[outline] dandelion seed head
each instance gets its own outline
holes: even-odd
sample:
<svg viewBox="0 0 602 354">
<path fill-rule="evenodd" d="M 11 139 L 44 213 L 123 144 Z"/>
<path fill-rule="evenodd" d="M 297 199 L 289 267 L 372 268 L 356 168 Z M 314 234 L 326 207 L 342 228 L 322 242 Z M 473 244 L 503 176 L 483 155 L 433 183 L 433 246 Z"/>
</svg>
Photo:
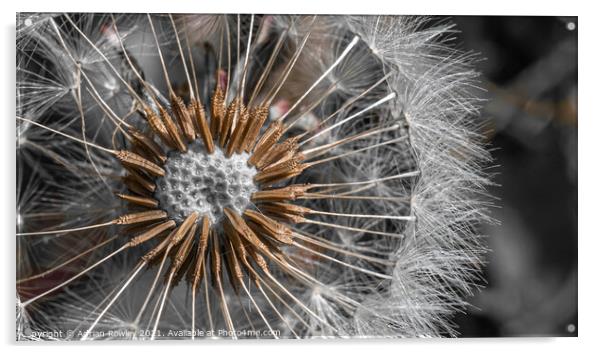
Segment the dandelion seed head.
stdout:
<svg viewBox="0 0 602 354">
<path fill-rule="evenodd" d="M 461 297 L 470 294 L 479 275 L 482 246 L 473 226 L 486 220 L 488 177 L 481 171 L 489 158 L 477 131 L 476 73 L 470 68 L 473 57 L 448 48 L 445 41 L 452 27 L 420 17 L 373 16 L 131 15 L 74 14 L 41 16 L 19 32 L 17 69 L 18 163 L 18 292 L 32 329 L 69 328 L 86 330 L 157 329 L 245 330 L 279 329 L 284 337 L 410 336 L 425 337 L 456 334 L 448 319 L 466 304 Z M 96 337 L 85 334 L 84 339 L 114 339 L 119 336 Z M 42 277 L 44 270 L 63 277 Z M 155 338 L 151 333 L 127 338 Z"/>
</svg>

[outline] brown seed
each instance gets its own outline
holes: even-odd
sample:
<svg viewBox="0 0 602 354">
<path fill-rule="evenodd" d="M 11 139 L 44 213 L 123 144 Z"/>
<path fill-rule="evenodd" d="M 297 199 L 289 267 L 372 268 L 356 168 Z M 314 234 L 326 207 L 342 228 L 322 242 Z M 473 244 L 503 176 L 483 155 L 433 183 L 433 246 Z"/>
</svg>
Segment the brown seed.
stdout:
<svg viewBox="0 0 602 354">
<path fill-rule="evenodd" d="M 190 102 L 189 110 L 191 111 L 191 115 L 196 118 L 195 119 L 197 123 L 198 134 L 203 141 L 207 150 L 211 154 L 214 150 L 214 145 L 213 138 L 206 119 L 205 112 L 204 108 L 201 102 L 194 99 Z"/>
<path fill-rule="evenodd" d="M 241 108 L 238 114 L 238 120 L 235 127 L 231 138 L 228 143 L 227 151 L 226 156 L 231 156 L 234 151 L 237 150 L 244 139 L 244 135 L 246 134 L 248 127 L 249 116 L 247 108 L 241 104 Z"/>
<path fill-rule="evenodd" d="M 151 208 L 156 208 L 158 205 L 158 201 L 152 198 L 137 196 L 118 193 L 117 196 L 122 199 L 128 202 L 139 205 Z"/>
<path fill-rule="evenodd" d="M 273 184 L 280 181 L 291 178 L 300 174 L 308 165 L 299 163 L 305 158 L 301 153 L 299 153 L 290 159 L 271 166 L 269 166 L 255 175 L 254 179 L 257 183 L 264 184 Z"/>
<path fill-rule="evenodd" d="M 243 213 L 247 217 L 252 221 L 249 225 L 256 233 L 262 233 L 283 243 L 288 244 L 293 244 L 293 234 L 291 230 L 286 226 L 260 213 L 248 209 Z M 256 224 L 256 228 L 252 227 Z"/>
<path fill-rule="evenodd" d="M 257 236 L 248 226 L 246 223 L 239 215 L 228 208 L 223 208 L 228 220 L 236 232 L 252 244 L 255 248 L 259 249 L 262 253 L 267 254 L 271 254 L 270 250 Z"/>
<path fill-rule="evenodd" d="M 184 241 L 179 248 L 174 258 L 171 270 L 172 273 L 177 273 L 190 253 L 190 249 L 192 248 L 192 243 L 194 239 L 196 232 L 197 225 L 193 224 L 189 229 L 188 233 Z"/>
<path fill-rule="evenodd" d="M 203 269 L 205 261 L 209 237 L 210 229 L 210 221 L 208 216 L 204 214 L 202 221 L 199 240 L 198 248 L 196 258 L 196 263 L 192 277 L 192 283 L 194 289 L 199 284 L 203 274 Z"/>
<path fill-rule="evenodd" d="M 184 152 L 186 151 L 186 145 L 184 144 L 182 135 L 178 127 L 169 114 L 163 107 L 159 107 L 160 115 L 170 137 L 179 151 Z"/>
<path fill-rule="evenodd" d="M 160 138 L 167 146 L 171 147 L 175 146 L 165 126 L 158 115 L 148 107 L 144 107 L 144 114 L 151 128 Z"/>
<path fill-rule="evenodd" d="M 278 121 L 273 121 L 270 125 L 260 139 L 256 146 L 252 155 L 249 159 L 250 164 L 254 165 L 263 158 L 263 157 L 276 143 L 280 138 L 283 133 L 283 127 L 282 123 Z"/>
<path fill-rule="evenodd" d="M 211 102 L 211 134 L 216 138 L 221 130 L 221 123 L 224 118 L 225 114 L 225 97 L 224 93 L 219 85 L 215 89 Z"/>
<path fill-rule="evenodd" d="M 135 237 L 128 243 L 129 247 L 134 247 L 151 239 L 159 235 L 163 232 L 176 226 L 175 221 L 169 220 L 164 222 L 141 234 Z"/>
<path fill-rule="evenodd" d="M 237 258 L 235 254 L 234 247 L 231 241 L 232 239 L 232 235 L 236 235 L 236 231 L 234 231 L 230 225 L 225 225 L 224 230 L 227 236 L 225 253 L 226 259 L 226 266 L 229 276 L 230 282 L 235 292 L 238 292 L 239 284 L 243 278 L 243 272 L 238 263 Z"/>
<path fill-rule="evenodd" d="M 267 263 L 264 257 L 254 250 L 250 250 L 249 253 L 255 262 L 262 271 L 267 274 L 271 274 Z"/>
<path fill-rule="evenodd" d="M 130 175 L 125 176 L 121 179 L 129 191 L 143 197 L 151 197 L 151 193 L 138 182 Z"/>
<path fill-rule="evenodd" d="M 174 95 L 176 94 L 170 93 L 171 108 L 173 113 L 181 127 L 184 135 L 189 142 L 194 141 L 195 137 L 195 133 L 193 123 L 188 110 L 185 105 L 181 97 Z"/>
<path fill-rule="evenodd" d="M 172 245 L 174 246 L 180 242 L 182 240 L 189 230 L 196 222 L 198 218 L 198 214 L 197 212 L 193 212 L 184 220 L 175 233 L 172 238 Z"/>
<path fill-rule="evenodd" d="M 233 232 L 230 239 L 233 243 L 237 256 L 246 267 L 250 267 L 250 264 L 249 264 L 247 259 L 248 255 L 247 248 L 243 242 L 243 241 L 236 232 Z"/>
<path fill-rule="evenodd" d="M 152 261 L 155 257 L 159 254 L 169 245 L 170 241 L 169 237 L 166 237 L 160 244 L 153 248 L 147 253 L 143 256 L 141 258 L 143 261 L 148 262 Z"/>
<path fill-rule="evenodd" d="M 261 128 L 265 122 L 268 116 L 269 110 L 267 106 L 259 106 L 251 108 L 249 115 L 248 132 L 245 136 L 240 148 L 237 152 L 240 153 L 244 150 L 249 153 L 253 147 Z"/>
<path fill-rule="evenodd" d="M 286 187 L 268 190 L 262 190 L 255 192 L 251 195 L 251 200 L 254 202 L 265 202 L 274 201 L 289 200 L 293 201 L 302 196 L 306 194 L 305 193 L 312 185 L 298 185 L 291 185 Z"/>
<path fill-rule="evenodd" d="M 164 219 L 167 217 L 167 213 L 162 210 L 151 210 L 147 211 L 122 215 L 116 219 L 115 224 L 122 225 L 126 225 Z"/>
<path fill-rule="evenodd" d="M 127 150 L 120 150 L 113 153 L 123 164 L 143 170 L 153 175 L 158 176 L 164 176 L 165 172 L 162 168 L 139 155 Z"/>
<path fill-rule="evenodd" d="M 217 241 L 217 236 L 212 232 L 211 267 L 212 277 L 214 285 L 218 284 L 221 286 L 222 262 L 219 245 Z"/>
<path fill-rule="evenodd" d="M 156 188 L 156 186 L 153 182 L 149 180 L 144 176 L 138 172 L 133 168 L 126 166 L 124 166 L 129 175 L 124 178 L 129 179 L 130 179 L 136 182 L 142 187 L 149 192 L 154 192 Z"/>
<path fill-rule="evenodd" d="M 226 113 L 221 125 L 219 136 L 219 140 L 220 146 L 225 147 L 228 139 L 231 133 L 231 129 L 241 110 L 241 104 L 240 97 L 235 97 L 228 106 Z"/>
<path fill-rule="evenodd" d="M 166 163 L 167 157 L 164 152 L 162 148 L 150 137 L 144 133 L 134 128 L 129 128 L 128 132 L 134 139 L 137 144 L 143 149 L 151 154 L 155 157 L 157 161 L 161 163 Z"/>
<path fill-rule="evenodd" d="M 261 211 L 280 219 L 285 220 L 294 223 L 300 223 L 304 221 L 304 215 L 308 209 L 303 207 L 292 204 L 286 203 L 271 202 L 273 203 L 269 203 L 261 204 Z"/>
<path fill-rule="evenodd" d="M 298 150 L 298 143 L 299 137 L 291 137 L 286 140 L 282 143 L 278 144 L 267 153 L 262 159 L 257 162 L 256 166 L 258 169 L 262 169 L 272 164 L 276 164 L 281 161 L 286 160 L 290 158 L 296 154 Z"/>
</svg>

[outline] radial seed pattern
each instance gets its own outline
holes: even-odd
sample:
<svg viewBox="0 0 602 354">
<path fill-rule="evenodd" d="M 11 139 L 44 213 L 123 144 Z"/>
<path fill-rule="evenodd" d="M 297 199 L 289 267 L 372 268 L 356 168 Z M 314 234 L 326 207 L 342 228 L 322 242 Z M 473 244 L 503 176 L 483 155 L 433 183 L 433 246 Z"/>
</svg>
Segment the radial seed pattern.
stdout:
<svg viewBox="0 0 602 354">
<path fill-rule="evenodd" d="M 187 330 L 185 337 L 214 336 L 249 337 L 378 336 L 433 336 L 453 332 L 445 318 L 463 304 L 458 295 L 469 292 L 477 273 L 481 249 L 471 226 L 485 217 L 470 196 L 487 182 L 476 167 L 488 156 L 458 122 L 474 111 L 472 98 L 465 89 L 471 86 L 472 71 L 453 71 L 465 67 L 463 60 L 426 65 L 441 48 L 429 30 L 442 35 L 447 28 L 423 29 L 421 19 L 369 18 L 336 19 L 326 16 L 178 16 L 51 15 L 27 18 L 34 31 L 22 33 L 23 74 L 40 65 L 38 56 L 61 57 L 64 71 L 76 73 L 67 90 L 52 98 L 66 107 L 70 96 L 75 109 L 58 120 L 28 95 L 16 112 L 22 153 L 42 155 L 66 176 L 82 176 L 67 186 L 74 189 L 47 204 L 53 195 L 20 197 L 20 203 L 19 245 L 35 258 L 43 253 L 35 239 L 58 244 L 76 235 L 83 237 L 70 257 L 53 257 L 46 267 L 29 266 L 25 259 L 18 265 L 18 327 L 73 328 L 73 339 L 104 339 L 104 330 L 132 330 L 117 338 L 164 338 L 167 330 Z M 388 26 L 400 29 L 398 46 L 416 51 L 412 60 L 424 63 L 409 70 L 374 40 L 377 31 Z M 53 208 L 61 221 L 36 217 L 44 204 Z M 435 164 L 425 153 L 432 147 L 448 149 Z M 43 185 L 53 186 L 56 172 L 47 172 Z M 33 130 L 54 137 L 40 144 Z M 110 190 L 122 204 L 103 201 Z M 135 47 L 147 33 L 152 42 Z M 424 111 L 442 123 L 429 124 Z M 450 192 L 446 203 L 438 199 Z"/>
</svg>

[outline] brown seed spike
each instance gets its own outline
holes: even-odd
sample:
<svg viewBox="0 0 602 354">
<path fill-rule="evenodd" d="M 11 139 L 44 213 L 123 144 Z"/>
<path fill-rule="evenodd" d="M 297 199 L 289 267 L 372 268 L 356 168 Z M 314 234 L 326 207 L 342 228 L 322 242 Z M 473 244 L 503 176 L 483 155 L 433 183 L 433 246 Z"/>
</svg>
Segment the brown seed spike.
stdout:
<svg viewBox="0 0 602 354">
<path fill-rule="evenodd" d="M 131 203 L 151 208 L 156 208 L 158 205 L 158 201 L 152 198 L 142 197 L 141 196 L 129 195 L 118 193 L 117 196 L 122 199 L 130 203 Z"/>
<path fill-rule="evenodd" d="M 263 157 L 276 143 L 280 138 L 283 133 L 283 124 L 279 121 L 273 121 L 270 125 L 260 139 L 256 146 L 252 156 L 248 159 L 250 164 L 254 165 L 263 158 Z"/>
<path fill-rule="evenodd" d="M 276 203 L 271 203 L 271 204 L 280 208 L 286 213 L 296 215 L 303 216 L 306 214 L 311 213 L 312 210 L 306 207 L 289 203 L 274 202 Z"/>
<path fill-rule="evenodd" d="M 134 247 L 151 239 L 159 235 L 165 231 L 176 226 L 175 221 L 170 220 L 160 224 L 145 232 L 135 237 L 127 243 L 129 247 Z"/>
<path fill-rule="evenodd" d="M 141 257 L 142 261 L 149 262 L 151 261 L 158 255 L 169 245 L 170 241 L 169 237 L 166 237 L 162 242 L 161 240 L 160 244 L 153 248 L 147 253 L 143 256 Z"/>
<path fill-rule="evenodd" d="M 290 158 L 296 154 L 298 150 L 298 144 L 299 136 L 289 138 L 282 143 L 277 145 L 266 154 L 264 156 L 256 165 L 257 169 L 262 169 L 269 165 L 278 163 L 278 162 L 286 160 Z"/>
<path fill-rule="evenodd" d="M 233 243 L 236 253 L 237 256 L 240 260 L 246 267 L 250 267 L 250 265 L 247 260 L 248 254 L 246 246 L 236 232 L 233 232 L 230 239 Z"/>
<path fill-rule="evenodd" d="M 155 176 L 164 176 L 165 172 L 162 168 L 139 155 L 127 150 L 122 150 L 118 151 L 115 151 L 114 154 L 123 164 L 139 169 L 143 170 Z"/>
<path fill-rule="evenodd" d="M 264 124 L 268 116 L 269 110 L 267 106 L 259 106 L 257 107 L 253 107 L 249 113 L 248 132 L 245 136 L 240 148 L 241 149 L 236 151 L 241 154 L 242 150 L 250 152 L 256 140 L 261 128 Z"/>
<path fill-rule="evenodd" d="M 166 145 L 167 145 L 173 148 L 174 144 L 165 126 L 158 115 L 148 107 L 144 107 L 144 114 L 151 128 L 160 138 Z"/>
<path fill-rule="evenodd" d="M 125 177 L 125 179 L 134 181 L 149 192 L 154 192 L 156 188 L 156 185 L 151 181 L 138 172 L 133 168 L 127 166 L 123 166 L 129 174 L 129 175 Z"/>
<path fill-rule="evenodd" d="M 239 284 L 243 278 L 243 272 L 238 263 L 237 258 L 234 252 L 234 247 L 231 241 L 231 237 L 228 237 L 226 244 L 227 244 L 225 252 L 226 258 L 226 269 L 228 270 L 230 282 L 232 287 L 237 294 L 239 289 Z M 231 227 L 225 227 L 224 231 L 226 232 L 226 235 L 237 234 Z"/>
<path fill-rule="evenodd" d="M 289 228 L 282 224 L 264 215 L 259 213 L 252 210 L 247 209 L 243 214 L 253 222 L 249 224 L 253 230 L 257 233 L 261 233 L 277 240 L 283 243 L 288 244 L 293 244 L 293 233 Z M 257 224 L 257 228 L 252 227 Z"/>
<path fill-rule="evenodd" d="M 214 285 L 218 285 L 221 286 L 222 260 L 219 244 L 217 240 L 217 236 L 212 232 L 211 267 L 212 276 Z"/>
<path fill-rule="evenodd" d="M 251 243 L 255 248 L 259 249 L 262 253 L 267 254 L 271 254 L 270 250 L 257 236 L 248 226 L 246 223 L 239 215 L 228 208 L 223 208 L 229 222 L 239 235 Z"/>
<path fill-rule="evenodd" d="M 308 189 L 311 188 L 311 185 L 298 185 L 289 185 L 291 186 L 276 189 L 266 190 L 262 190 L 255 192 L 251 195 L 251 200 L 254 202 L 262 202 L 277 201 L 288 200 L 293 201 L 297 199 L 298 197 L 303 196 Z"/>
<path fill-rule="evenodd" d="M 264 257 L 254 250 L 250 250 L 249 254 L 250 254 L 253 259 L 260 269 L 265 273 L 269 275 L 271 275 L 268 265 Z"/>
<path fill-rule="evenodd" d="M 285 220 L 294 223 L 301 223 L 305 220 L 303 216 L 303 209 L 296 209 L 301 207 L 293 204 L 283 203 L 267 203 L 261 205 L 261 211 L 265 213 L 269 214 L 279 219 Z"/>
<path fill-rule="evenodd" d="M 119 225 L 126 225 L 164 219 L 167 217 L 167 213 L 162 210 L 150 210 L 152 211 L 147 211 L 123 215 L 117 218 L 115 223 Z"/>
<path fill-rule="evenodd" d="M 179 130 L 179 129 L 167 111 L 163 107 L 159 107 L 160 115 L 170 136 L 176 147 L 176 148 L 182 152 L 186 152 L 186 146 L 183 141 L 182 135 Z"/>
<path fill-rule="evenodd" d="M 219 140 L 220 146 L 225 147 L 228 139 L 231 133 L 231 129 L 241 110 L 241 104 L 240 97 L 235 97 L 231 102 L 228 107 L 220 129 Z"/>
<path fill-rule="evenodd" d="M 221 123 L 224 118 L 225 114 L 225 97 L 224 93 L 219 85 L 216 88 L 211 101 L 211 133 L 215 138 L 221 130 Z"/>
<path fill-rule="evenodd" d="M 196 232 L 197 225 L 193 224 L 190 228 L 186 237 L 184 241 L 177 251 L 173 261 L 171 272 L 173 273 L 177 273 L 190 253 Z"/>
<path fill-rule="evenodd" d="M 195 290 L 202 278 L 204 264 L 205 262 L 207 249 L 210 230 L 210 221 L 208 216 L 204 214 L 202 221 L 199 240 L 197 253 L 196 258 L 196 262 L 192 276 L 192 285 Z"/>
<path fill-rule="evenodd" d="M 164 152 L 162 148 L 150 137 L 138 130 L 134 128 L 129 128 L 128 132 L 134 139 L 137 144 L 146 151 L 150 153 L 155 157 L 157 161 L 161 163 L 166 163 L 167 157 Z"/>
<path fill-rule="evenodd" d="M 304 157 L 302 154 L 297 154 L 292 158 L 286 161 L 281 162 L 275 165 L 270 166 L 255 175 L 254 179 L 257 183 L 266 184 L 273 184 L 280 181 L 291 178 L 300 174 L 307 166 L 306 164 L 301 164 L 300 161 L 302 161 Z"/>
<path fill-rule="evenodd" d="M 185 219 L 175 233 L 172 238 L 172 245 L 174 246 L 179 243 L 190 229 L 196 222 L 198 218 L 198 214 L 197 212 L 193 212 Z"/>
<path fill-rule="evenodd" d="M 170 99 L 172 111 L 174 114 L 182 129 L 184 135 L 189 142 L 194 141 L 195 137 L 195 133 L 193 123 L 188 110 L 185 105 L 181 97 L 177 96 L 172 92 L 170 95 Z"/>
<path fill-rule="evenodd" d="M 122 181 L 130 192 L 132 192 L 140 196 L 150 197 L 151 193 L 138 182 L 130 175 L 123 177 Z"/>
<path fill-rule="evenodd" d="M 232 130 L 232 135 L 228 143 L 228 147 L 232 146 L 232 151 L 235 151 L 244 139 L 243 135 L 247 132 L 250 115 L 248 107 L 243 104 L 242 101 L 239 105 L 239 109 L 238 113 L 236 117 L 235 124 Z"/>
<path fill-rule="evenodd" d="M 196 100 L 197 99 L 192 99 L 189 107 L 191 114 L 195 119 L 197 123 L 198 134 L 202 139 L 209 154 L 213 153 L 214 149 L 214 145 L 213 138 L 206 119 L 205 112 L 204 108 L 201 102 Z"/>
<path fill-rule="evenodd" d="M 240 106 L 240 110 L 238 114 L 238 120 L 235 127 L 231 138 L 228 143 L 227 151 L 226 152 L 226 156 L 231 156 L 234 151 L 237 150 L 244 139 L 248 126 L 248 120 L 249 116 L 247 108 L 242 104 Z"/>
<path fill-rule="evenodd" d="M 295 165 L 300 165 L 302 161 L 304 161 L 305 157 L 302 153 L 298 153 L 286 159 L 278 161 L 277 162 L 266 167 L 263 171 L 274 171 L 281 168 L 281 167 Z"/>
</svg>

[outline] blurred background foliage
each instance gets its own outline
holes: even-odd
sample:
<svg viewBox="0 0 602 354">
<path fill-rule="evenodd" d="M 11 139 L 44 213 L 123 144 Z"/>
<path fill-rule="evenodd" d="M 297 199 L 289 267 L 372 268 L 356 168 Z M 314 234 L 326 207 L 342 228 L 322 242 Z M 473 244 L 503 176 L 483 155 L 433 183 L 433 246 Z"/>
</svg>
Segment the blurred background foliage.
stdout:
<svg viewBox="0 0 602 354">
<path fill-rule="evenodd" d="M 458 40 L 462 49 L 478 52 L 483 59 L 476 64 L 483 75 L 484 98 L 483 117 L 488 122 L 485 129 L 495 162 L 494 179 L 499 186 L 491 189 L 498 205 L 491 213 L 501 224 L 483 227 L 491 253 L 487 255 L 484 289 L 468 300 L 475 306 L 455 318 L 461 336 L 576 336 L 578 332 L 577 319 L 577 208 L 577 39 L 578 25 L 576 17 L 457 16 L 451 19 L 457 24 Z"/>
</svg>

